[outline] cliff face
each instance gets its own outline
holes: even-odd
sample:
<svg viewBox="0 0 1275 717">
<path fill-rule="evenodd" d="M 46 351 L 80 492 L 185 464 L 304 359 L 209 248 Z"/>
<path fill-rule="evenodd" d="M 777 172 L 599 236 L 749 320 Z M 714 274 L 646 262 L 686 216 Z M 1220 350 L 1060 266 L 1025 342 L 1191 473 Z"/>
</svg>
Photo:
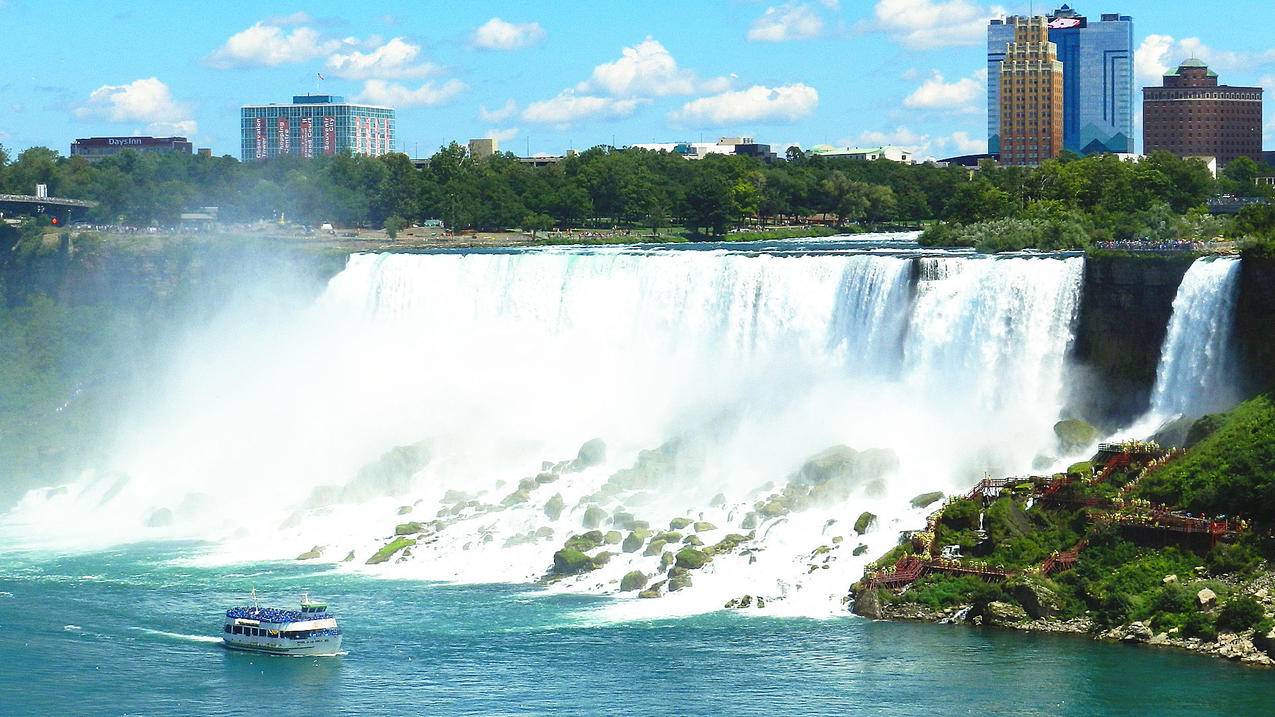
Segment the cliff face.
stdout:
<svg viewBox="0 0 1275 717">
<path fill-rule="evenodd" d="M 1086 260 L 1085 280 L 1073 354 L 1076 363 L 1073 380 L 1079 390 L 1074 392 L 1072 411 L 1090 421 L 1113 426 L 1128 422 L 1148 408 L 1162 345 L 1172 312 L 1172 303 L 1182 279 L 1193 260 L 1180 257 L 1091 257 Z"/>
<path fill-rule="evenodd" d="M 1237 350 L 1249 384 L 1247 394 L 1275 386 L 1275 260 L 1267 259 L 1245 258 L 1241 267 L 1241 284 L 1236 313 L 1236 332 Z"/>
</svg>

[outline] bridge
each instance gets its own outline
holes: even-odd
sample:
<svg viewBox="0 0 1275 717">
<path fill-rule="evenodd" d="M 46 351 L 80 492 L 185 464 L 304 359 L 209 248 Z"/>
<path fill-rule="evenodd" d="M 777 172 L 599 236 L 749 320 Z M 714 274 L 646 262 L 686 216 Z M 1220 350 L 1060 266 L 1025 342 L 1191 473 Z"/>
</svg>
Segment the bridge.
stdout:
<svg viewBox="0 0 1275 717">
<path fill-rule="evenodd" d="M 59 224 L 67 222 L 74 212 L 97 206 L 97 202 L 66 198 L 32 195 L 0 194 L 0 218 L 6 218 L 14 215 L 43 216 L 57 219 Z"/>
</svg>

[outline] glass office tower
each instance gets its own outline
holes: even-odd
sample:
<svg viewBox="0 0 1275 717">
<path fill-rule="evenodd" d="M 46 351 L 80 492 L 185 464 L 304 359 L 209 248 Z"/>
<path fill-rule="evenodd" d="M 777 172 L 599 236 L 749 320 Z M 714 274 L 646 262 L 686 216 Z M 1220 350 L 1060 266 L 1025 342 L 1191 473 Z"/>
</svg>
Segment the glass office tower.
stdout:
<svg viewBox="0 0 1275 717">
<path fill-rule="evenodd" d="M 291 104 L 248 105 L 241 108 L 241 159 L 246 162 L 290 155 L 306 158 L 348 152 L 358 155 L 377 156 L 394 151 L 395 129 L 395 112 L 392 108 L 346 103 L 343 97 L 328 95 L 303 95 L 294 97 Z"/>
<path fill-rule="evenodd" d="M 1133 128 L 1133 25 L 1131 16 L 1103 13 L 1098 21 L 1091 21 L 1065 4 L 1048 17 L 1050 27 L 1049 38 L 1058 48 L 1058 56 L 1063 64 L 1064 86 L 1064 148 L 1081 155 L 1107 153 L 1130 153 L 1134 151 Z M 999 77 L 1007 43 L 1013 41 L 1013 27 L 1002 20 L 992 20 L 988 29 L 988 153 L 1000 154 Z"/>
</svg>

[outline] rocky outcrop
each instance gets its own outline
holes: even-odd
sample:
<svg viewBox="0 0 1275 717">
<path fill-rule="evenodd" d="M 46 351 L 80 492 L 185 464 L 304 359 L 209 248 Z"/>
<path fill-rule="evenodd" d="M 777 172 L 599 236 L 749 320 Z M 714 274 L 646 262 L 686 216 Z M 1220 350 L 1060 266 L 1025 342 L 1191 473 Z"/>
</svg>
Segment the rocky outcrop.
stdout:
<svg viewBox="0 0 1275 717">
<path fill-rule="evenodd" d="M 1038 619 L 1051 617 L 1056 614 L 1060 607 L 1060 602 L 1056 594 L 1036 577 L 1025 575 L 1014 579 L 1006 584 L 1005 589 L 1032 619 Z"/>
<path fill-rule="evenodd" d="M 911 499 L 910 504 L 913 508 L 925 508 L 941 500 L 944 496 L 943 491 L 934 491 L 921 494 Z"/>
<path fill-rule="evenodd" d="M 854 530 L 859 535 L 865 535 L 877 520 L 877 516 L 870 512 L 864 511 L 859 515 L 854 524 Z"/>
<path fill-rule="evenodd" d="M 415 545 L 417 540 L 401 536 L 396 538 L 388 544 L 383 547 L 370 557 L 365 564 L 370 565 L 374 565 L 384 563 L 388 561 L 397 553 Z"/>
<path fill-rule="evenodd" d="M 323 546 L 316 545 L 309 550 L 300 554 L 296 558 L 297 561 L 311 560 L 320 558 L 322 556 L 325 549 Z"/>
<path fill-rule="evenodd" d="M 647 584 L 648 578 L 642 571 L 631 571 L 623 576 L 620 583 L 620 591 L 625 592 L 638 591 L 644 588 Z"/>
<path fill-rule="evenodd" d="M 999 601 L 993 601 L 988 603 L 982 612 L 984 624 L 995 626 L 1010 626 L 1027 621 L 1028 615 L 1022 607 L 1014 603 Z"/>
<path fill-rule="evenodd" d="M 1053 428 L 1057 441 L 1058 450 L 1065 454 L 1075 453 L 1083 450 L 1095 444 L 1100 436 L 1099 430 L 1085 421 L 1077 419 L 1066 419 L 1056 423 Z"/>
<path fill-rule="evenodd" d="M 675 563 L 677 567 L 689 570 L 698 569 L 708 563 L 711 557 L 703 551 L 690 547 L 680 549 L 676 554 Z"/>
<path fill-rule="evenodd" d="M 557 521 L 565 507 L 565 501 L 561 493 L 557 493 L 548 500 L 544 507 L 544 514 L 551 520 Z"/>
</svg>

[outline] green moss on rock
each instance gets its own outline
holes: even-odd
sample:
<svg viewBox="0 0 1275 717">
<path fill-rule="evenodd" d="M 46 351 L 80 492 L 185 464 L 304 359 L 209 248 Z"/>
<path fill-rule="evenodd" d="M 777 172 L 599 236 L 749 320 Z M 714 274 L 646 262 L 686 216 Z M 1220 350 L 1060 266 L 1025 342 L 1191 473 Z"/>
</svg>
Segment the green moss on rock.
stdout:
<svg viewBox="0 0 1275 717">
<path fill-rule="evenodd" d="M 404 537 L 398 537 L 383 547 L 367 560 L 365 564 L 370 565 L 385 563 L 398 552 L 406 549 L 416 544 L 416 540 Z"/>
<path fill-rule="evenodd" d="M 642 548 L 650 534 L 648 530 L 642 529 L 631 531 L 625 538 L 621 546 L 622 550 L 627 553 L 635 552 Z"/>
<path fill-rule="evenodd" d="M 398 524 L 395 529 L 395 535 L 401 536 L 421 533 L 423 529 L 422 523 L 414 521 Z"/>
<path fill-rule="evenodd" d="M 694 523 L 693 528 L 696 532 L 706 532 L 718 529 L 713 523 L 706 521 L 701 521 Z"/>
<path fill-rule="evenodd" d="M 583 526 L 591 530 L 600 527 L 607 516 L 606 511 L 595 505 L 590 505 L 586 510 L 583 517 Z"/>
<path fill-rule="evenodd" d="M 676 566 L 689 570 L 702 568 L 711 559 L 709 555 L 702 551 L 695 548 L 687 547 L 678 551 L 676 555 L 675 562 Z"/>
<path fill-rule="evenodd" d="M 858 516 L 855 522 L 854 527 L 855 532 L 859 535 L 864 535 L 877 520 L 877 516 L 871 512 L 865 511 Z"/>
<path fill-rule="evenodd" d="M 643 589 L 647 585 L 648 577 L 640 571 L 631 571 L 623 576 L 620 583 L 620 590 L 623 592 L 629 592 Z"/>
<path fill-rule="evenodd" d="M 684 517 L 678 517 L 672 519 L 670 522 L 670 529 L 675 530 L 680 530 L 684 529 L 692 524 L 692 520 Z"/>
<path fill-rule="evenodd" d="M 918 495 L 909 502 L 915 508 L 925 508 L 942 499 L 945 494 L 941 491 L 933 491 Z"/>
<path fill-rule="evenodd" d="M 560 516 L 565 508 L 565 501 L 561 493 L 557 493 L 548 500 L 544 507 L 544 512 L 550 520 L 557 520 Z"/>
</svg>

